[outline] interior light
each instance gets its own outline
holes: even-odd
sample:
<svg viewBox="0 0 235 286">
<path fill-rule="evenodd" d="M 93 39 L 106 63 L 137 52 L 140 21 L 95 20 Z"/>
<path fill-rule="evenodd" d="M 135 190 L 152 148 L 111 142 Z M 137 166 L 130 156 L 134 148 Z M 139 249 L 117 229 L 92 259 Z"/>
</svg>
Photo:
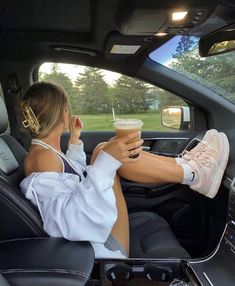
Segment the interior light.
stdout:
<svg viewBox="0 0 235 286">
<path fill-rule="evenodd" d="M 184 19 L 188 13 L 188 11 L 179 11 L 177 12 L 173 12 L 172 15 L 172 20 L 175 21 L 180 21 Z"/>
<path fill-rule="evenodd" d="M 160 33 L 156 33 L 155 36 L 157 36 L 162 37 L 167 35 L 167 33 L 165 32 L 158 32 Z"/>
</svg>

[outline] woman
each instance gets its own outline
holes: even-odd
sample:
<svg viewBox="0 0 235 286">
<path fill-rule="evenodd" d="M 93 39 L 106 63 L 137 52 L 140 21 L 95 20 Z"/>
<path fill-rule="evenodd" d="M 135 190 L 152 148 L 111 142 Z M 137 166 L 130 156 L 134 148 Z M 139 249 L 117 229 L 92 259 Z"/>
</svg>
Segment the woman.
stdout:
<svg viewBox="0 0 235 286">
<path fill-rule="evenodd" d="M 70 109 L 67 95 L 62 87 L 51 83 L 39 82 L 31 86 L 25 94 L 22 104 L 22 108 L 25 119 L 23 123 L 24 127 L 30 130 L 33 137 L 32 144 L 24 163 L 25 179 L 21 182 L 20 186 L 25 196 L 38 206 L 42 218 L 45 231 L 52 237 L 64 237 L 70 240 L 89 240 L 93 246 L 96 258 L 126 258 L 129 254 L 129 226 L 127 210 L 119 179 L 119 175 L 134 181 L 148 183 L 162 183 L 167 182 L 188 184 L 191 189 L 213 198 L 218 190 L 228 158 L 229 148 L 225 134 L 212 130 L 207 132 L 202 142 L 197 145 L 194 149 L 177 159 L 154 155 L 142 151 L 142 140 L 132 143 L 127 143 L 132 139 L 138 136 L 137 132 L 121 138 L 112 138 L 107 143 L 101 144 L 94 150 L 90 165 L 86 166 L 86 156 L 83 150 L 83 143 L 79 138 L 82 127 L 82 123 L 78 117 L 74 116 L 70 119 Z M 68 150 L 65 156 L 61 151 L 60 144 L 61 134 L 70 127 L 70 137 Z M 139 155 L 138 158 L 132 158 L 133 155 Z"/>
</svg>

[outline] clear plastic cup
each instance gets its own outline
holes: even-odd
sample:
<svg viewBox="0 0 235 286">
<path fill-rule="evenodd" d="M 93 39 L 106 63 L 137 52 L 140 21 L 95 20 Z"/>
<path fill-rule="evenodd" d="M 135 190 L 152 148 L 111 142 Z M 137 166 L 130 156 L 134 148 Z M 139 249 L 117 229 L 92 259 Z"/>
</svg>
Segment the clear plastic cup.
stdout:
<svg viewBox="0 0 235 286">
<path fill-rule="evenodd" d="M 136 137 L 127 142 L 127 143 L 131 143 L 140 140 L 141 136 L 141 130 L 143 125 L 143 123 L 141 120 L 137 119 L 118 119 L 114 121 L 113 126 L 115 127 L 116 131 L 116 136 L 118 137 L 122 137 L 128 134 L 136 132 L 140 132 Z"/>
</svg>

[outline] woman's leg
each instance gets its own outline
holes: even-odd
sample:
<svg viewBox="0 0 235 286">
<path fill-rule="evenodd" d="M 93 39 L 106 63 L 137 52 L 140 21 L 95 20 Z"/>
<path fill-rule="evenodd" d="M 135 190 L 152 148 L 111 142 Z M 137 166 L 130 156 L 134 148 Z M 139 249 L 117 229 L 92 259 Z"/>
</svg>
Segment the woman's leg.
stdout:
<svg viewBox="0 0 235 286">
<path fill-rule="evenodd" d="M 143 152 L 145 155 L 146 156 L 152 158 L 154 158 L 158 160 L 174 164 L 177 164 L 176 159 L 171 157 L 157 155 L 155 154 L 143 151 Z"/>
<path fill-rule="evenodd" d="M 183 179 L 183 168 L 179 165 L 176 164 L 176 160 L 174 158 L 159 156 L 142 151 L 140 156 L 141 156 L 139 161 L 133 164 L 129 163 L 124 164 L 119 168 L 118 172 L 119 176 L 123 177 L 129 180 L 138 182 L 143 183 L 182 183 Z"/>
<path fill-rule="evenodd" d="M 129 256 L 129 220 L 127 208 L 124 196 L 121 188 L 120 179 L 118 175 L 116 175 L 115 178 L 113 188 L 116 200 L 116 202 L 118 213 L 118 217 L 114 225 L 111 233 L 119 242 L 125 250 L 128 256 Z M 100 151 L 101 151 L 104 144 L 99 144 L 95 149 L 92 155 L 91 161 L 91 165 L 92 164 Z"/>
<path fill-rule="evenodd" d="M 122 190 L 120 182 L 120 179 L 118 175 L 116 175 L 113 187 L 114 192 L 116 199 L 116 203 L 118 212 L 118 216 L 117 220 L 114 225 L 111 234 L 118 240 L 125 250 L 128 256 L 129 256 L 129 220 L 127 208 L 124 196 Z"/>
<path fill-rule="evenodd" d="M 141 183 L 182 183 L 183 179 L 183 170 L 181 166 L 177 164 L 175 158 L 161 156 L 142 151 L 140 160 L 134 164 L 130 163 L 123 164 L 118 171 L 118 175 L 129 180 Z M 98 152 L 101 151 L 106 143 L 104 142 L 97 145 L 94 152 L 97 156 Z"/>
</svg>

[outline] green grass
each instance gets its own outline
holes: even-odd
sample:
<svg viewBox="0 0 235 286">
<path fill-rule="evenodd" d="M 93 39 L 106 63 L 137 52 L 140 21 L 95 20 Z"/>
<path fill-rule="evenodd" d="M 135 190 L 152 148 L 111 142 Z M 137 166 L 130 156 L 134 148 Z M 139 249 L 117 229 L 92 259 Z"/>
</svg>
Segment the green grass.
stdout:
<svg viewBox="0 0 235 286">
<path fill-rule="evenodd" d="M 111 131 L 115 129 L 112 127 L 112 123 L 113 119 L 111 114 L 96 114 L 90 115 L 86 114 L 83 114 L 79 115 L 85 125 L 84 126 L 83 130 L 88 131 Z M 150 113 L 128 114 L 121 115 L 117 117 L 120 118 L 133 118 L 142 120 L 144 123 L 143 130 L 148 131 L 146 130 L 170 131 L 170 129 L 162 126 L 161 123 L 160 113 L 154 112 Z"/>
</svg>

